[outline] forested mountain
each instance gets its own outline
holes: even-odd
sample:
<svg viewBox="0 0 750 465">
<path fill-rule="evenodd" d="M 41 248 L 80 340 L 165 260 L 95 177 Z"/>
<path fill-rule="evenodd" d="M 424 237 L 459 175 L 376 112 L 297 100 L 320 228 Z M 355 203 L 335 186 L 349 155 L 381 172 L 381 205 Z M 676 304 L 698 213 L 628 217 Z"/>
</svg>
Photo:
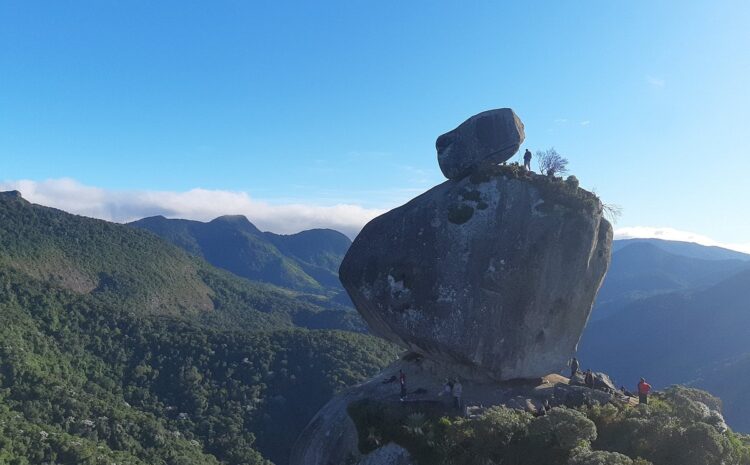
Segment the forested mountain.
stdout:
<svg viewBox="0 0 750 465">
<path fill-rule="evenodd" d="M 136 227 L 148 230 L 216 266 L 248 279 L 265 282 L 292 289 L 316 292 L 339 293 L 343 291 L 338 280 L 338 267 L 352 241 L 338 231 L 317 229 L 290 235 L 279 235 L 267 232 L 262 232 L 243 216 L 223 216 L 206 223 L 197 221 L 177 219 L 166 219 L 162 215 L 143 219 L 129 224 Z"/>
<path fill-rule="evenodd" d="M 676 291 L 705 288 L 750 267 L 750 256 L 724 249 L 706 247 L 707 251 L 700 253 L 700 245 L 656 240 L 616 240 L 610 268 L 597 298 L 592 320 L 602 319 L 614 314 L 636 300 Z M 677 254 L 684 250 L 688 255 Z M 734 258 L 722 258 L 729 256 Z"/>
<path fill-rule="evenodd" d="M 605 371 L 630 389 L 642 375 L 659 387 L 677 383 L 688 383 L 708 390 L 724 399 L 726 419 L 738 430 L 750 431 L 750 401 L 745 394 L 750 388 L 750 377 L 746 368 L 750 366 L 750 303 L 747 291 L 750 287 L 750 256 L 725 249 L 688 243 L 650 239 L 615 240 L 611 266 L 598 296 L 594 311 L 580 343 L 578 355 L 585 367 Z"/>
<path fill-rule="evenodd" d="M 288 447 L 311 416 L 338 389 L 366 378 L 396 357 L 395 349 L 377 338 L 351 332 L 306 330 L 297 326 L 345 326 L 347 313 L 321 295 L 305 294 L 243 279 L 218 269 L 151 234 L 130 227 L 77 216 L 28 203 L 15 193 L 0 194 L 0 445 L 0 463 L 162 464 L 261 464 L 268 458 L 281 465 L 287 461 Z"/>
<path fill-rule="evenodd" d="M 301 292 L 240 278 L 217 268 L 145 231 L 104 221 L 72 215 L 59 210 L 31 204 L 17 194 L 5 193 L 0 199 L 0 266 L 11 268 L 33 277 L 81 294 L 93 294 L 102 299 L 126 303 L 136 312 L 157 315 L 186 316 L 208 324 L 249 330 L 272 329 L 293 326 L 362 330 L 361 322 L 354 311 L 334 302 L 327 295 Z"/>
<path fill-rule="evenodd" d="M 745 383 L 743 390 L 750 389 L 750 379 L 734 369 L 747 364 L 747 356 L 750 352 L 750 300 L 747 293 L 750 288 L 750 271 L 743 271 L 705 289 L 669 293 L 635 301 L 613 316 L 589 324 L 579 346 L 579 357 L 586 367 L 606 371 L 621 383 L 632 385 L 643 375 L 660 387 L 675 383 L 693 383 L 700 387 L 704 387 L 721 396 L 723 390 L 731 390 L 734 383 Z M 741 430 L 750 430 L 750 422 L 744 412 L 750 411 L 750 398 L 735 395 L 725 398 L 725 410 L 730 424 Z"/>
</svg>

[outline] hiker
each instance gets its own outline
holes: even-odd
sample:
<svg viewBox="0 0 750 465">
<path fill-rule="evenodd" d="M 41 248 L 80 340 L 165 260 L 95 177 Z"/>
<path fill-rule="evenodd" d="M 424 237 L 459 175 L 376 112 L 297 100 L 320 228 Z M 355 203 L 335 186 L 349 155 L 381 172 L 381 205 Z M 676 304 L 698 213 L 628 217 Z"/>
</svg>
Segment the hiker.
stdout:
<svg viewBox="0 0 750 465">
<path fill-rule="evenodd" d="M 454 401 L 454 407 L 459 410 L 461 410 L 461 406 L 462 386 L 460 382 L 456 377 L 452 389 L 452 393 Z"/>
<path fill-rule="evenodd" d="M 570 377 L 571 379 L 575 377 L 579 371 L 580 365 L 576 357 L 573 357 L 571 361 L 570 367 L 571 369 L 571 373 Z"/>
<path fill-rule="evenodd" d="M 538 416 L 546 416 L 550 409 L 551 411 L 551 406 L 548 399 L 545 399 L 544 403 L 542 404 L 538 410 L 537 415 Z"/>
<path fill-rule="evenodd" d="M 586 386 L 591 388 L 593 391 L 595 382 L 595 377 L 591 370 L 589 369 L 588 369 L 585 374 L 584 378 L 584 382 Z"/>
<path fill-rule="evenodd" d="M 530 165 L 532 157 L 532 154 L 528 148 L 525 151 L 523 158 L 524 160 L 524 167 L 527 171 L 531 171 L 531 165 Z"/>
<path fill-rule="evenodd" d="M 401 370 L 399 370 L 400 395 L 400 400 L 403 401 L 407 395 L 406 378 L 406 377 L 405 373 Z"/>
<path fill-rule="evenodd" d="M 639 397 L 639 404 L 648 404 L 648 396 L 651 389 L 651 385 L 647 383 L 644 378 L 640 378 L 640 380 L 637 386 L 637 390 Z"/>
<path fill-rule="evenodd" d="M 451 397 L 453 386 L 453 382 L 451 381 L 447 378 L 445 378 L 445 381 L 443 386 L 441 392 L 438 393 L 438 396 L 446 396 L 446 398 L 449 405 L 451 402 Z"/>
</svg>

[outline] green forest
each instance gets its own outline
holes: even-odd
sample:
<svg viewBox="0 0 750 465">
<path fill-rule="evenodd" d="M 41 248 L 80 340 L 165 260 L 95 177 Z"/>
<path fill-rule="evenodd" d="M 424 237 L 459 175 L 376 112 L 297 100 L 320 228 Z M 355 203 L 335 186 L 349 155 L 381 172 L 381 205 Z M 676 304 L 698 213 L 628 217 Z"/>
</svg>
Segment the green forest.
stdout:
<svg viewBox="0 0 750 465">
<path fill-rule="evenodd" d="M 78 464 L 237 464 L 286 463 L 290 445 L 310 418 L 334 393 L 373 374 L 398 356 L 394 347 L 369 335 L 332 329 L 312 330 L 305 328 L 338 328 L 361 324 L 356 317 L 321 297 L 240 279 L 187 254 L 147 232 L 29 204 L 20 198 L 0 198 L 0 370 L 0 463 L 15 464 L 55 463 Z"/>
</svg>

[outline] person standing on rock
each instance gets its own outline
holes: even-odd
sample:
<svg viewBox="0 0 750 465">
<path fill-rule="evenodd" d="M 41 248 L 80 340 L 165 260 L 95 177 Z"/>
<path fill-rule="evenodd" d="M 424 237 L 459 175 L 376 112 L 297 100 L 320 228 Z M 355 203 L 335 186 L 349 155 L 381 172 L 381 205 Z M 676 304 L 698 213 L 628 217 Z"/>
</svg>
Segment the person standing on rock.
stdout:
<svg viewBox="0 0 750 465">
<path fill-rule="evenodd" d="M 586 386 L 592 388 L 590 389 L 594 389 L 595 382 L 595 378 L 593 372 L 589 369 L 588 369 L 585 374 L 584 378 L 584 382 Z"/>
<path fill-rule="evenodd" d="M 639 404 L 648 404 L 648 396 L 650 392 L 651 386 L 644 378 L 640 378 L 637 388 L 638 393 L 639 397 Z"/>
<path fill-rule="evenodd" d="M 529 149 L 526 149 L 523 157 L 524 161 L 524 167 L 527 171 L 531 171 L 531 164 L 532 154 Z"/>
<path fill-rule="evenodd" d="M 453 387 L 453 383 L 450 379 L 446 378 L 442 389 L 438 396 L 446 396 L 447 402 L 449 406 L 451 402 L 451 396 Z"/>
<path fill-rule="evenodd" d="M 452 393 L 454 401 L 454 407 L 460 411 L 461 411 L 462 407 L 461 403 L 462 391 L 462 386 L 457 377 L 453 384 Z"/>
<path fill-rule="evenodd" d="M 573 357 L 571 361 L 570 367 L 571 369 L 571 373 L 570 377 L 571 379 L 575 377 L 579 371 L 580 365 L 576 357 Z"/>
<path fill-rule="evenodd" d="M 400 399 L 402 402 L 405 398 L 407 394 L 406 380 L 406 376 L 404 372 L 401 370 L 399 370 L 399 374 L 400 394 Z"/>
</svg>

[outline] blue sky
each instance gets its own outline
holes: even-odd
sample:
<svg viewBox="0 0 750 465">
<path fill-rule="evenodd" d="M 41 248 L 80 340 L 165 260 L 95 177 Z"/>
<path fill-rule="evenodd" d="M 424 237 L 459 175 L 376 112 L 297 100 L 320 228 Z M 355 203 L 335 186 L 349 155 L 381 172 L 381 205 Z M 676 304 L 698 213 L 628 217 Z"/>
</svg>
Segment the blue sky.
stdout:
<svg viewBox="0 0 750 465">
<path fill-rule="evenodd" d="M 4 187 L 24 186 L 24 195 L 75 211 L 113 219 L 157 212 L 171 198 L 174 214 L 201 217 L 241 210 L 268 227 L 281 230 L 318 224 L 352 228 L 374 214 L 397 205 L 443 180 L 436 162 L 434 139 L 471 115 L 490 108 L 512 106 L 526 124 L 526 145 L 533 151 L 553 146 L 570 159 L 571 171 L 605 200 L 623 207 L 619 228 L 667 227 L 699 234 L 727 244 L 750 244 L 749 188 L 750 106 L 750 3 L 745 1 L 703 1 L 395 2 L 105 1 L 4 1 L 0 1 L 0 181 Z M 304 216 L 307 222 L 287 222 Z"/>
</svg>

